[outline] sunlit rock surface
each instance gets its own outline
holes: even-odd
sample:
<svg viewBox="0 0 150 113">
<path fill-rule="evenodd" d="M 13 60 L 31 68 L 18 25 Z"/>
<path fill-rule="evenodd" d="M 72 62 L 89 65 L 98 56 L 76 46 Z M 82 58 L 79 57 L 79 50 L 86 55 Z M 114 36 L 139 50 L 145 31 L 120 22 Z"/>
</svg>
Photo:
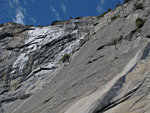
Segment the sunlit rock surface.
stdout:
<svg viewBox="0 0 150 113">
<path fill-rule="evenodd" d="M 28 26 L 12 23 L 8 23 L 0 25 L 0 95 L 0 112 L 5 113 L 149 113 L 150 111 L 150 53 L 150 0 L 132 0 L 124 4 L 109 12 L 102 17 L 98 16 L 78 18 L 65 21 L 56 21 L 52 23 L 52 25 L 41 27 Z M 66 64 L 62 63 L 61 58 L 66 53 L 71 54 L 70 62 Z M 137 18 L 142 18 L 145 22 L 141 28 L 137 28 L 135 22 Z M 143 9 L 134 10 L 134 3 L 142 3 L 144 7 Z M 112 19 L 113 15 L 118 17 L 116 19 Z"/>
</svg>

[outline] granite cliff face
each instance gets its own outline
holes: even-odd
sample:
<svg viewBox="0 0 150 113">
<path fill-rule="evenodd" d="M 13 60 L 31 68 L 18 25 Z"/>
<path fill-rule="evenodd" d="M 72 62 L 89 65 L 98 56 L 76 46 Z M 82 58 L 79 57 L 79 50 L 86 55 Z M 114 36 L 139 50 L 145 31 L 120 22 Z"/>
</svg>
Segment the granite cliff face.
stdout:
<svg viewBox="0 0 150 113">
<path fill-rule="evenodd" d="M 0 113 L 78 113 L 150 113 L 150 56 L 150 0 L 132 0 L 118 7 L 114 10 L 109 12 L 103 16 L 98 16 L 78 18 L 65 21 L 61 21 L 55 22 L 50 26 L 41 27 L 25 26 L 13 23 L 8 23 L 0 25 L 0 71 Z M 60 61 L 65 52 L 71 55 L 71 61 L 66 66 Z M 137 18 L 141 18 L 144 23 L 142 26 L 137 26 L 136 23 Z M 143 4 L 143 8 L 139 8 L 135 9 L 135 4 L 139 4 Z"/>
</svg>

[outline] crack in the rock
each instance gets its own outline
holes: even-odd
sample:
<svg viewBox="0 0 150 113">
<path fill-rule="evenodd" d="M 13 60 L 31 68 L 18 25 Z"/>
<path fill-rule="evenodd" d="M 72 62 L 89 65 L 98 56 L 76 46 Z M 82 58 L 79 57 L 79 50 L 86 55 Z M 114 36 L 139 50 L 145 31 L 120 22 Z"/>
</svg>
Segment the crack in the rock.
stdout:
<svg viewBox="0 0 150 113">
<path fill-rule="evenodd" d="M 49 98 L 44 101 L 43 104 L 44 104 L 50 101 L 53 97 L 53 96 Z"/>
<path fill-rule="evenodd" d="M 58 104 L 54 104 L 50 109 L 56 108 L 55 107 L 60 105 L 66 102 L 76 98 L 76 96 L 72 96 L 74 97 L 70 97 L 69 99 L 66 99 L 59 103 Z"/>
<path fill-rule="evenodd" d="M 147 77 L 139 84 L 139 86 L 133 89 L 126 94 L 122 97 L 113 102 L 109 103 L 107 106 L 103 107 L 100 111 L 96 112 L 93 113 L 102 113 L 112 108 L 125 101 L 129 98 L 139 89 L 146 79 Z"/>
<path fill-rule="evenodd" d="M 98 47 L 96 51 L 103 49 L 105 46 L 106 45 L 101 45 L 103 46 Z"/>
<path fill-rule="evenodd" d="M 150 42 L 149 42 L 144 49 L 143 54 L 141 58 L 142 60 L 145 59 L 146 59 L 150 52 Z"/>
<path fill-rule="evenodd" d="M 138 29 L 134 29 L 136 30 L 131 31 L 129 34 L 124 37 L 124 41 L 125 40 L 131 41 L 133 37 L 133 36 Z"/>
<path fill-rule="evenodd" d="M 149 35 L 147 36 L 146 37 L 146 38 L 150 38 L 150 35 Z"/>
<path fill-rule="evenodd" d="M 1 34 L 0 36 L 0 40 L 1 40 L 7 37 L 13 37 L 15 35 L 10 33 L 4 33 L 6 34 Z"/>
<path fill-rule="evenodd" d="M 1 103 L 7 102 L 5 103 L 7 103 L 15 101 L 19 99 L 23 100 L 28 98 L 32 95 L 30 94 L 24 94 L 26 95 L 22 95 L 18 97 L 16 96 L 17 97 L 12 97 L 7 99 L 1 100 L 0 104 Z"/>
<path fill-rule="evenodd" d="M 132 110 L 131 109 L 139 102 L 145 97 L 145 95 L 141 97 L 133 103 L 133 104 L 129 109 L 131 112 Z"/>
<path fill-rule="evenodd" d="M 30 73 L 25 79 L 26 81 L 28 79 L 37 73 L 43 70 L 52 70 L 56 68 L 57 67 L 45 68 L 47 67 L 42 67 L 40 68 L 35 70 Z"/>
<path fill-rule="evenodd" d="M 143 113 L 147 113 L 149 111 L 150 113 L 150 108 L 147 109 L 143 111 Z"/>
<path fill-rule="evenodd" d="M 98 47 L 96 51 L 98 51 L 104 49 L 106 47 L 113 46 L 114 44 L 115 43 L 111 41 L 107 43 L 102 45 L 99 47 Z M 116 45 L 120 43 L 123 39 L 122 35 L 118 38 L 116 38 L 116 43 L 115 41 Z"/>
<path fill-rule="evenodd" d="M 33 44 L 38 44 L 36 43 L 27 43 L 29 44 L 20 45 L 22 46 L 10 47 L 5 48 L 8 50 L 21 49 L 25 47 L 27 47 Z"/>
<path fill-rule="evenodd" d="M 92 63 L 105 56 L 103 55 L 100 56 L 92 60 L 88 61 L 88 64 Z"/>
</svg>

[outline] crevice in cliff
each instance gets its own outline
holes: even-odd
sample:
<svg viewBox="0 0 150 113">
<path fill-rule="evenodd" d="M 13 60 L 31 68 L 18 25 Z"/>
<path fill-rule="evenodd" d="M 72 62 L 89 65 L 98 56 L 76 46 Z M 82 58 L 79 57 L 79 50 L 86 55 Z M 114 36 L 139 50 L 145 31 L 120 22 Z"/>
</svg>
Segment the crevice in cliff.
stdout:
<svg viewBox="0 0 150 113">
<path fill-rule="evenodd" d="M 150 42 L 149 42 L 144 49 L 143 54 L 141 58 L 142 59 L 146 59 L 150 52 Z"/>
<path fill-rule="evenodd" d="M 49 47 L 55 44 L 56 43 L 61 42 L 62 40 L 62 45 L 63 45 L 68 42 L 70 42 L 76 39 L 77 38 L 72 36 L 74 35 L 69 34 L 65 36 L 62 38 L 63 37 L 59 37 L 59 38 L 52 41 L 46 44 L 45 46 L 49 46 Z"/>
<path fill-rule="evenodd" d="M 37 44 L 35 43 L 29 43 L 27 44 L 22 45 L 20 46 L 12 47 L 10 46 L 5 48 L 8 50 L 9 50 L 22 49 L 22 48 L 27 47 L 33 44 Z"/>
<path fill-rule="evenodd" d="M 53 97 L 53 96 L 49 98 L 42 103 L 44 104 L 50 101 Z"/>
<path fill-rule="evenodd" d="M 42 67 L 37 69 L 36 69 L 29 74 L 24 80 L 27 80 L 28 79 L 37 73 L 43 70 L 54 70 L 56 68 L 54 67 L 49 68 L 47 67 Z"/>
<path fill-rule="evenodd" d="M 122 103 L 131 97 L 142 85 L 146 79 L 146 77 L 136 88 L 132 89 L 128 92 L 122 97 L 113 102 L 110 103 L 104 107 L 99 111 L 97 112 L 92 112 L 95 113 L 102 113 L 120 104 L 121 103 Z"/>
<path fill-rule="evenodd" d="M 5 99 L 2 98 L 1 102 L 0 103 L 2 103 L 6 102 L 7 103 L 15 101 L 19 99 L 23 100 L 28 98 L 32 95 L 30 94 L 25 94 L 23 95 L 12 97 Z"/>
<path fill-rule="evenodd" d="M 97 101 L 96 107 L 90 112 L 95 113 L 101 113 L 107 110 L 108 110 L 113 107 L 126 100 L 133 95 L 134 92 L 137 91 L 146 79 L 146 78 L 135 88 L 128 92 L 122 97 L 114 101 L 113 100 L 114 96 L 115 98 L 117 94 L 118 96 L 118 93 L 123 86 L 125 82 L 126 78 L 127 75 L 131 72 L 132 72 L 135 67 L 139 61 L 142 55 L 141 54 L 142 50 L 139 50 L 135 56 L 135 57 L 131 59 L 127 65 L 125 67 L 120 76 L 120 78 L 119 76 L 116 80 L 114 79 L 113 81 L 115 80 L 115 82 L 114 83 L 111 87 L 103 96 L 102 98 L 101 96 L 101 99 Z"/>
<path fill-rule="evenodd" d="M 136 32 L 138 29 L 138 28 L 132 31 L 127 35 L 124 37 L 124 41 L 125 40 L 131 41 L 133 36 Z"/>
<path fill-rule="evenodd" d="M 4 33 L 6 34 L 1 34 L 0 36 L 0 40 L 1 40 L 7 37 L 13 37 L 15 35 L 10 33 Z"/>
<path fill-rule="evenodd" d="M 96 51 L 98 51 L 104 48 L 105 46 L 106 45 L 101 45 L 103 46 L 98 47 Z"/>
<path fill-rule="evenodd" d="M 87 62 L 89 64 L 90 64 L 98 60 L 99 59 L 104 57 L 106 55 L 102 55 L 94 59 Z"/>
<path fill-rule="evenodd" d="M 150 38 L 149 34 L 148 36 L 145 37 L 149 39 L 150 39 Z"/>
<path fill-rule="evenodd" d="M 146 96 L 144 94 L 143 96 L 138 99 L 138 100 L 133 103 L 133 105 L 128 109 L 132 111 L 132 108 Z"/>
<path fill-rule="evenodd" d="M 111 41 L 107 43 L 102 45 L 95 50 L 98 51 L 99 51 L 105 48 L 106 47 L 112 46 L 115 45 L 115 47 L 117 50 L 116 45 L 120 43 L 121 43 L 123 39 L 122 35 L 118 38 L 112 39 Z"/>
</svg>

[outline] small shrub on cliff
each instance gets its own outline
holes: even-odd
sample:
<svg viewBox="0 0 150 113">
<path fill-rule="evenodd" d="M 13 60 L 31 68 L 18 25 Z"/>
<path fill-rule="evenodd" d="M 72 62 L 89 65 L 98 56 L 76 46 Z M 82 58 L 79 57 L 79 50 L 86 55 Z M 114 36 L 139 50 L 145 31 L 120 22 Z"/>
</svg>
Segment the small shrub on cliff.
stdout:
<svg viewBox="0 0 150 113">
<path fill-rule="evenodd" d="M 80 17 L 75 17 L 75 19 L 80 19 L 84 17 L 78 16 Z"/>
<path fill-rule="evenodd" d="M 61 59 L 63 63 L 65 62 L 69 62 L 70 58 L 70 54 L 67 53 L 63 55 Z"/>
<path fill-rule="evenodd" d="M 73 19 L 73 17 L 70 17 L 70 19 Z"/>
<path fill-rule="evenodd" d="M 137 18 L 135 24 L 137 25 L 135 26 L 139 28 L 143 27 L 144 23 L 144 20 L 140 18 Z"/>
<path fill-rule="evenodd" d="M 116 3 L 116 7 L 119 7 L 121 5 L 117 4 Z"/>
<path fill-rule="evenodd" d="M 104 12 L 100 15 L 98 16 L 101 17 L 105 17 L 103 16 L 112 10 L 111 8 L 108 8 L 106 12 Z"/>
<path fill-rule="evenodd" d="M 135 3 L 134 6 L 134 10 L 143 9 L 144 8 L 142 3 Z"/>
<path fill-rule="evenodd" d="M 126 3 L 132 0 L 124 0 L 124 3 Z"/>
<path fill-rule="evenodd" d="M 118 38 L 114 38 L 114 36 L 111 40 L 111 44 L 115 46 L 115 49 L 117 49 Z"/>
<path fill-rule="evenodd" d="M 112 21 L 118 18 L 120 16 L 116 15 L 113 15 L 115 16 L 111 17 L 111 21 Z"/>
<path fill-rule="evenodd" d="M 104 13 L 98 16 L 99 17 L 105 17 L 103 16 L 109 12 L 102 12 Z"/>
<path fill-rule="evenodd" d="M 113 9 L 109 8 L 108 7 L 107 12 L 109 12 Z"/>
<path fill-rule="evenodd" d="M 38 27 L 42 27 L 41 28 L 45 26 L 39 25 L 38 26 Z"/>
</svg>

